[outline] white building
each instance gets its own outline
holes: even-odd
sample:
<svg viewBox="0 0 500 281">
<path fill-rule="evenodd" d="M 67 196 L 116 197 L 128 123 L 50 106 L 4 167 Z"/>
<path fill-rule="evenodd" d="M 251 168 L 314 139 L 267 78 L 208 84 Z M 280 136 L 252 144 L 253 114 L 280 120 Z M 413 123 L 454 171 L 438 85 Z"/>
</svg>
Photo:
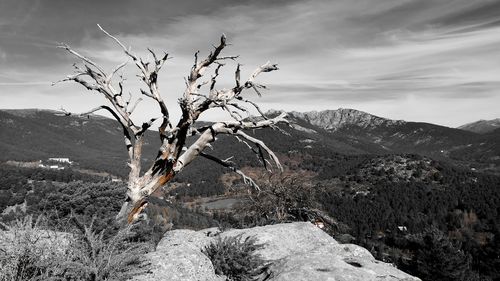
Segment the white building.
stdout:
<svg viewBox="0 0 500 281">
<path fill-rule="evenodd" d="M 49 158 L 48 161 L 53 161 L 57 162 L 64 163 L 72 164 L 72 161 L 69 160 L 69 158 Z"/>
<path fill-rule="evenodd" d="M 406 232 L 407 231 L 407 227 L 405 226 L 399 226 L 397 227 L 399 231 Z"/>
</svg>

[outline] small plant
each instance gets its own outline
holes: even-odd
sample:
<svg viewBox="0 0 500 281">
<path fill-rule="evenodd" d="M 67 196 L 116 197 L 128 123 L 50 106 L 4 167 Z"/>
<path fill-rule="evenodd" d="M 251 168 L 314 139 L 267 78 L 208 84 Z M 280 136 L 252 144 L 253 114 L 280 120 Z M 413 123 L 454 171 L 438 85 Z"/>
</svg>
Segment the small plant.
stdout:
<svg viewBox="0 0 500 281">
<path fill-rule="evenodd" d="M 0 226 L 6 231 L 0 231 L 0 280 L 4 281 L 17 280 L 15 281 L 30 280 L 49 280 L 59 273 L 56 265 L 61 261 L 60 257 L 64 256 L 65 246 L 67 243 L 67 238 L 63 233 L 47 230 L 42 215 L 35 219 L 31 215 L 22 219 L 19 219 L 9 224 L 0 223 Z"/>
<path fill-rule="evenodd" d="M 264 244 L 257 244 L 257 239 L 251 236 L 244 238 L 240 235 L 222 238 L 218 237 L 218 240 L 204 248 L 202 252 L 209 257 L 215 269 L 215 273 L 219 275 L 225 275 L 227 280 L 236 281 L 257 281 L 268 280 L 272 275 L 270 269 L 271 263 L 262 259 L 262 257 L 255 252 L 263 248 Z"/>
<path fill-rule="evenodd" d="M 127 241 L 134 234 L 130 231 L 130 227 L 120 230 L 114 235 L 108 238 L 105 237 L 105 230 L 98 232 L 93 229 L 93 220 L 89 226 L 81 224 L 74 216 L 73 221 L 80 233 L 76 235 L 70 246 L 70 250 L 68 257 L 68 261 L 62 264 L 65 269 L 65 277 L 74 280 L 122 280 L 127 278 L 127 267 L 139 263 L 138 257 L 144 252 L 141 248 L 141 244 L 132 244 Z"/>
<path fill-rule="evenodd" d="M 72 219 L 78 230 L 78 233 L 68 233 L 49 230 L 45 218 L 41 215 L 35 220 L 31 215 L 9 224 L 0 223 L 0 227 L 6 230 L 0 232 L 0 281 L 55 280 L 95 281 L 106 280 L 126 280 L 129 276 L 130 266 L 138 263 L 138 259 L 145 249 L 141 244 L 129 244 L 129 237 L 133 234 L 128 227 L 107 238 L 104 230 L 99 232 L 95 231 L 93 222 L 88 226 L 82 224 L 73 217 Z"/>
</svg>

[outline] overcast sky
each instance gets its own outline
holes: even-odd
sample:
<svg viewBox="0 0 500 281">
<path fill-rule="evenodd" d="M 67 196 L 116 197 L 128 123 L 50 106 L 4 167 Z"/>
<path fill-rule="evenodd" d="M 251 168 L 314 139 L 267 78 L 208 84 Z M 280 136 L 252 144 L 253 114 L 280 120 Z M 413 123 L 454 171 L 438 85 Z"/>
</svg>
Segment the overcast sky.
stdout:
<svg viewBox="0 0 500 281">
<path fill-rule="evenodd" d="M 193 53 L 199 49 L 204 57 L 224 32 L 232 45 L 225 50 L 225 55 L 240 55 L 244 76 L 268 60 L 279 64 L 281 70 L 258 77 L 270 87 L 259 101 L 264 109 L 278 109 L 303 111 L 344 108 L 354 108 L 387 118 L 429 122 L 453 127 L 480 119 L 500 118 L 500 1 L 481 0 L 351 0 L 272 1 L 210 0 L 199 1 L 107 0 L 0 0 L 0 108 L 63 108 L 76 112 L 85 111 L 104 102 L 103 98 L 75 84 L 68 83 L 50 84 L 73 72 L 72 64 L 77 61 L 55 45 L 59 42 L 65 42 L 110 69 L 126 60 L 120 49 L 96 28 L 97 22 L 137 53 L 147 56 L 146 47 L 167 52 L 173 56 L 162 69 L 160 83 L 162 95 L 171 108 L 177 107 L 177 99 L 183 91 L 184 81 L 193 62 Z M 138 110 L 135 117 L 140 119 L 156 110 L 155 104 L 145 102 Z M 136 94 L 140 84 L 136 77 L 130 75 L 124 86 Z M 220 82 L 229 86 L 235 65 L 227 64 L 224 73 L 228 78 Z M 124 74 L 131 74 L 134 66 L 130 63 Z M 219 114 L 211 114 L 208 119 L 220 118 Z"/>
</svg>

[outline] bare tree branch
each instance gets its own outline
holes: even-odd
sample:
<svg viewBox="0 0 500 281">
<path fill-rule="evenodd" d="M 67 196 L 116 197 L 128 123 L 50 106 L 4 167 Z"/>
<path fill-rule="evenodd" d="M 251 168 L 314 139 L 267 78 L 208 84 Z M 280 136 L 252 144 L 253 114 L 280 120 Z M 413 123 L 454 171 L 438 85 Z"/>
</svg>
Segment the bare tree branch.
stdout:
<svg viewBox="0 0 500 281">
<path fill-rule="evenodd" d="M 61 43 L 58 47 L 66 50 L 74 55 L 79 58 L 86 63 L 92 66 L 98 70 L 104 77 L 105 75 L 105 71 L 94 62 L 88 58 L 71 49 L 68 44 Z"/>
<path fill-rule="evenodd" d="M 139 103 L 143 100 L 142 98 L 138 98 L 132 107 L 128 111 L 129 114 L 132 114 L 135 109 Z"/>
<path fill-rule="evenodd" d="M 243 172 L 234 165 L 234 163 L 228 160 L 223 160 L 214 156 L 201 152 L 200 155 L 201 156 L 205 158 L 215 162 L 223 166 L 240 175 L 242 178 L 245 184 L 249 185 L 259 191 L 260 191 L 260 187 L 256 184 L 254 180 L 249 177 Z"/>
<path fill-rule="evenodd" d="M 121 69 L 127 65 L 128 61 L 126 61 L 116 67 L 112 71 L 108 76 L 108 79 L 111 80 L 112 78 L 116 73 L 117 72 Z"/>
<path fill-rule="evenodd" d="M 205 149 L 209 143 L 215 141 L 215 135 L 222 134 L 237 135 L 242 137 L 249 141 L 260 145 L 268 152 L 278 168 L 282 171 L 282 167 L 278 159 L 266 145 L 262 141 L 239 132 L 246 129 L 254 129 L 270 127 L 282 122 L 289 122 L 285 119 L 286 113 L 282 113 L 274 118 L 253 122 L 238 122 L 234 121 L 230 122 L 219 122 L 212 125 L 200 135 L 200 136 L 178 159 L 174 169 L 175 173 L 181 170 L 195 159 L 203 149 Z"/>
<path fill-rule="evenodd" d="M 67 45 L 63 44 L 62 47 L 70 53 L 83 60 L 86 64 L 84 65 L 85 70 L 75 66 L 78 72 L 73 75 L 69 75 L 61 81 L 74 81 L 80 84 L 89 90 L 93 90 L 102 93 L 110 102 L 114 108 L 113 113 L 120 116 L 118 119 L 121 125 L 126 127 L 134 133 L 138 130 L 131 119 L 129 114 L 126 109 L 126 105 L 121 96 L 122 90 L 122 85 L 119 84 L 121 91 L 117 92 L 112 85 L 112 79 L 111 75 L 116 71 L 112 71 L 110 75 L 106 75 L 103 69 L 91 60 L 81 55 L 77 52 L 73 50 Z M 88 76 L 93 82 L 92 84 L 82 77 Z M 114 70 L 122 68 L 125 64 L 121 64 Z M 92 69 L 92 68 L 98 69 L 96 71 Z"/>
<path fill-rule="evenodd" d="M 124 140 L 130 160 L 131 159 L 133 158 L 133 153 L 132 149 L 133 147 L 132 142 L 132 138 L 129 132 L 128 128 L 124 122 L 116 112 L 108 106 L 104 105 L 101 105 L 86 112 L 77 114 L 73 114 L 69 112 L 62 108 L 61 109 L 65 114 L 67 116 L 74 115 L 82 117 L 86 117 L 89 118 L 91 114 L 97 111 L 101 110 L 105 110 L 109 112 L 121 126 L 123 131 L 124 136 Z"/>
<path fill-rule="evenodd" d="M 149 89 L 149 93 L 141 89 L 141 93 L 146 96 L 153 99 L 157 102 L 160 107 L 161 112 L 163 116 L 163 120 L 161 125 L 159 128 L 160 137 L 162 141 L 166 138 L 166 130 L 169 125 L 170 127 L 169 111 L 162 98 L 159 91 L 157 82 L 157 78 L 160 70 L 168 58 L 168 54 L 164 52 L 164 56 L 159 60 L 156 55 L 152 50 L 148 48 L 148 51 L 153 55 L 155 68 L 150 70 L 148 66 L 150 63 L 146 63 L 131 52 L 129 48 L 128 50 L 122 42 L 98 25 L 99 29 L 116 42 L 123 49 L 124 53 L 132 59 L 140 71 L 141 72 L 140 76 L 143 82 L 147 85 Z"/>
<path fill-rule="evenodd" d="M 205 58 L 201 59 L 198 51 L 194 55 L 194 62 L 185 80 L 186 87 L 182 96 L 178 101 L 182 115 L 176 124 L 171 122 L 168 108 L 160 93 L 158 82 L 159 72 L 170 57 L 166 52 L 159 56 L 153 50 L 148 48 L 153 61 L 146 61 L 136 55 L 116 37 L 98 25 L 99 29 L 108 37 L 118 44 L 128 59 L 133 61 L 138 70 L 138 76 L 146 87 L 137 94 L 153 100 L 160 107 L 162 122 L 158 129 L 161 144 L 153 164 L 141 175 L 141 158 L 144 136 L 158 118 L 151 118 L 138 127 L 130 117 L 143 99 L 137 97 L 132 105 L 132 93 L 125 101 L 123 97 L 124 88 L 123 77 L 114 82 L 117 73 L 127 65 L 127 60 L 107 72 L 92 60 L 71 49 L 68 45 L 62 44 L 61 47 L 83 62 L 83 66 L 74 65 L 76 72 L 59 81 L 73 81 L 92 91 L 102 94 L 111 103 L 96 108 L 86 113 L 87 115 L 102 109 L 109 111 L 122 127 L 128 154 L 130 171 L 128 180 L 127 199 L 117 217 L 119 219 L 127 218 L 128 222 L 132 223 L 138 218 L 138 214 L 148 205 L 148 198 L 158 189 L 166 184 L 199 156 L 209 159 L 239 174 L 246 183 L 258 189 L 257 184 L 232 163 L 229 159 L 223 160 L 204 152 L 206 148 L 214 149 L 211 145 L 219 134 L 231 135 L 246 145 L 259 156 L 266 169 L 272 165 L 282 170 L 278 157 L 263 141 L 244 132 L 245 130 L 258 129 L 269 127 L 276 128 L 278 123 L 287 122 L 284 113 L 273 118 L 267 118 L 257 104 L 246 97 L 241 96 L 244 90 L 252 89 L 260 96 L 260 89 L 265 89 L 265 85 L 257 84 L 256 79 L 261 73 L 277 70 L 277 65 L 269 62 L 255 69 L 245 82 L 241 80 L 241 64 L 237 64 L 234 74 L 234 87 L 227 89 L 217 89 L 220 70 L 224 64 L 236 60 L 239 56 L 221 56 L 223 49 L 228 46 L 225 35 L 221 36 L 219 42 Z M 220 108 L 228 113 L 234 121 L 218 122 L 196 129 L 195 124 L 202 113 L 213 108 Z M 251 112 L 246 107 L 247 103 L 263 117 L 259 119 L 245 120 L 243 116 L 250 116 Z M 200 81 L 209 67 L 214 67 L 210 80 Z M 187 137 L 195 138 L 194 142 L 187 146 Z M 209 83 L 209 87 L 201 88 Z"/>
<path fill-rule="evenodd" d="M 255 144 L 259 148 L 259 152 L 261 157 L 264 162 L 264 166 L 266 160 L 262 152 L 263 148 L 271 158 L 276 165 L 279 170 L 283 172 L 283 168 L 279 161 L 279 160 L 272 150 L 262 141 L 247 134 L 242 131 L 238 131 L 237 134 L 247 140 Z"/>
</svg>

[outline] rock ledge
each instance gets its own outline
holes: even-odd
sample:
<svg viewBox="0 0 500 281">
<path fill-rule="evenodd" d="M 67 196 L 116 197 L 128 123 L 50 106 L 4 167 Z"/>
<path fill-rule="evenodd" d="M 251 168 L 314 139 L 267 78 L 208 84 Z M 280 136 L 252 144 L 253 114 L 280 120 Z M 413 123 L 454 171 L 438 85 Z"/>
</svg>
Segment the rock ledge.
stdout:
<svg viewBox="0 0 500 281">
<path fill-rule="evenodd" d="M 149 273 L 133 277 L 133 280 L 205 280 L 209 281 L 226 280 L 225 277 L 216 275 L 209 259 L 200 250 L 215 240 L 217 236 L 225 237 L 238 235 L 249 236 L 256 236 L 259 242 L 267 244 L 259 253 L 264 259 L 275 261 L 272 270 L 274 274 L 271 280 L 275 281 L 294 280 L 327 280 L 338 281 L 357 280 L 361 281 L 378 280 L 403 280 L 407 281 L 420 280 L 399 270 L 390 264 L 375 260 L 368 250 L 353 244 L 340 244 L 317 227 L 307 222 L 256 227 L 248 229 L 235 229 L 220 233 L 215 227 L 199 231 L 185 230 L 176 230 L 168 232 L 158 245 L 157 250 L 144 256 L 144 261 L 149 264 Z"/>
</svg>

